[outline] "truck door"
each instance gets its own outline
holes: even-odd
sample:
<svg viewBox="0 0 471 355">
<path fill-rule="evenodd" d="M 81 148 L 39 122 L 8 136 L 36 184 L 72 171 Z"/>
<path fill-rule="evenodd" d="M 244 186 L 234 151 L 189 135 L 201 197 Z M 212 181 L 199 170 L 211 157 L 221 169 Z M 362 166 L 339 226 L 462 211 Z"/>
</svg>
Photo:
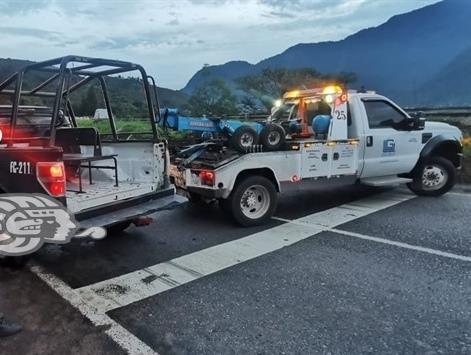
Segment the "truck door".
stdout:
<svg viewBox="0 0 471 355">
<path fill-rule="evenodd" d="M 405 112 L 388 100 L 379 98 L 362 98 L 364 113 L 364 134 L 361 140 L 363 147 L 363 168 L 361 174 L 362 177 L 368 177 L 392 175 L 411 172 L 417 161 L 420 149 L 420 132 L 407 127 L 408 116 Z"/>
</svg>

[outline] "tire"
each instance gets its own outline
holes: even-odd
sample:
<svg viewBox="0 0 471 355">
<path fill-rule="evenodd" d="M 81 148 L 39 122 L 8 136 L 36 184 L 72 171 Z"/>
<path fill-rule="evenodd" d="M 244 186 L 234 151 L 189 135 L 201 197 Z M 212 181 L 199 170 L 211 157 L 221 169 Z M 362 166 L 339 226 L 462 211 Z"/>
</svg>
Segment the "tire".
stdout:
<svg viewBox="0 0 471 355">
<path fill-rule="evenodd" d="M 20 269 L 24 267 L 29 260 L 31 256 L 32 255 L 26 255 L 22 256 L 0 256 L 0 267 L 6 267 L 12 269 Z"/>
<path fill-rule="evenodd" d="M 189 192 L 187 192 L 187 196 L 188 200 L 191 204 L 196 205 L 202 204 L 203 200 L 201 195 L 195 193 Z"/>
<path fill-rule="evenodd" d="M 270 180 L 262 176 L 249 176 L 238 183 L 235 187 L 226 203 L 228 204 L 227 208 L 230 208 L 231 213 L 235 221 L 239 224 L 246 227 L 260 225 L 264 223 L 273 216 L 276 209 L 278 196 L 275 186 Z"/>
<path fill-rule="evenodd" d="M 413 174 L 413 182 L 406 185 L 411 191 L 420 196 L 440 196 L 452 189 L 456 182 L 456 175 L 457 177 L 456 169 L 450 161 L 442 157 L 437 156 L 433 157 L 427 158 L 420 162 L 416 170 Z"/>
<path fill-rule="evenodd" d="M 130 220 L 126 221 L 123 221 L 113 225 L 106 227 L 107 233 L 107 237 L 110 237 L 114 235 L 118 235 L 120 234 L 131 225 L 132 221 Z"/>
<path fill-rule="evenodd" d="M 272 123 L 265 126 L 260 133 L 260 142 L 263 146 L 266 151 L 275 151 L 282 150 L 286 143 L 286 133 L 283 127 L 278 124 Z"/>
<path fill-rule="evenodd" d="M 258 135 L 256 131 L 251 127 L 247 125 L 242 125 L 235 130 L 229 141 L 230 148 L 231 147 L 239 152 L 243 153 L 247 152 L 250 147 L 254 145 L 258 144 Z"/>
</svg>

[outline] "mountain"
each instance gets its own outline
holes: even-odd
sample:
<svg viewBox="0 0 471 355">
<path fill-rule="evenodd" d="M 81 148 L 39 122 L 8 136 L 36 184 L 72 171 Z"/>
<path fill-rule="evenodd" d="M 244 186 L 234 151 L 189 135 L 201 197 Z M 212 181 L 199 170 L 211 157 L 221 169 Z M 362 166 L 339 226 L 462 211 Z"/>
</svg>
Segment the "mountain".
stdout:
<svg viewBox="0 0 471 355">
<path fill-rule="evenodd" d="M 298 44 L 279 54 L 253 65 L 246 62 L 232 62 L 222 65 L 205 67 L 193 76 L 183 91 L 189 94 L 199 85 L 215 77 L 222 78 L 231 83 L 235 78 L 259 72 L 266 68 L 292 68 L 311 67 L 325 73 L 354 72 L 358 78 L 357 85 L 376 90 L 397 100 L 402 104 L 413 105 L 418 98 L 426 101 L 430 98 L 416 95 L 417 91 L 433 78 L 438 76 L 454 61 L 471 46 L 471 0 L 445 0 L 410 12 L 395 16 L 379 26 L 362 30 L 340 41 Z M 448 102 L 444 97 L 443 102 Z"/>
<path fill-rule="evenodd" d="M 436 106 L 435 102 L 439 102 L 446 106 L 465 106 L 471 104 L 471 47 L 456 57 L 454 60 L 444 67 L 441 71 L 418 90 L 415 93 L 418 101 L 428 106 Z"/>
<path fill-rule="evenodd" d="M 141 114 L 142 111 L 146 110 L 145 101 L 145 97 L 142 91 L 142 84 L 136 78 L 110 77 L 107 82 L 114 113 L 119 117 L 128 117 Z M 188 95 L 180 91 L 158 87 L 159 102 L 162 107 L 182 107 L 188 102 Z M 0 82 L 24 66 L 34 63 L 30 61 L 13 59 L 0 59 Z M 25 81 L 37 82 L 45 80 L 49 75 L 42 73 L 34 72 L 30 77 L 25 77 Z M 83 101 L 87 91 L 86 87 L 77 91 L 76 96 L 71 94 L 72 102 L 79 104 Z"/>
<path fill-rule="evenodd" d="M 238 78 L 244 76 L 256 73 L 257 71 L 255 66 L 245 61 L 232 61 L 222 65 L 206 66 L 201 69 L 198 73 L 193 76 L 182 91 L 190 94 L 203 82 L 216 78 L 222 78 L 229 83 Z"/>
</svg>

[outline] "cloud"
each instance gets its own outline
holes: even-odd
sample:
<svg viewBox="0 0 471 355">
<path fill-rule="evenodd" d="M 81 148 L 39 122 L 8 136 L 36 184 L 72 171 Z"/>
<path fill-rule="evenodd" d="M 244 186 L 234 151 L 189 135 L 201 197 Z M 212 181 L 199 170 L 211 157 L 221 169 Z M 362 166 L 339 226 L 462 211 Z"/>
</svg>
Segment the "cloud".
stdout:
<svg viewBox="0 0 471 355">
<path fill-rule="evenodd" d="M 72 53 L 91 56 L 128 60 L 146 65 L 148 71 L 159 77 L 162 84 L 172 88 L 180 88 L 205 63 L 217 64 L 239 59 L 255 62 L 278 53 L 295 44 L 340 39 L 363 28 L 377 25 L 393 15 L 414 9 L 438 0 L 397 1 L 387 0 L 176 0 L 172 1 L 156 0 L 133 1 L 129 0 L 86 0 L 79 3 L 68 0 L 0 0 L 0 33 L 2 37 L 0 52 L 2 56 L 38 60 Z"/>
<path fill-rule="evenodd" d="M 321 11 L 327 8 L 336 7 L 337 5 L 353 1 L 351 0 L 331 0 L 327 1 L 321 0 L 259 0 L 260 3 L 268 7 L 273 8 L 278 10 L 291 11 L 308 11 L 306 12 L 315 11 Z"/>
<path fill-rule="evenodd" d="M 0 33 L 3 35 L 8 35 L 28 37 L 37 38 L 55 41 L 60 37 L 60 33 L 54 31 L 42 30 L 33 28 L 19 27 L 14 27 L 0 26 Z"/>
<path fill-rule="evenodd" d="M 179 20 L 176 18 L 174 18 L 174 19 L 168 22 L 167 21 L 167 25 L 172 26 L 176 26 L 180 24 Z"/>
<path fill-rule="evenodd" d="M 99 40 L 90 44 L 90 48 L 97 50 L 105 50 L 109 49 L 112 50 L 145 48 L 150 49 L 165 49 L 167 50 L 172 48 L 183 49 L 189 47 L 202 46 L 206 41 L 194 37 L 183 32 L 176 32 L 163 34 L 159 32 L 140 32 L 142 33 L 137 33 L 132 36 L 108 37 L 102 40 Z"/>
<path fill-rule="evenodd" d="M 282 18 L 284 19 L 295 18 L 297 17 L 293 14 L 284 12 L 272 11 L 267 12 L 269 13 L 263 13 L 262 16 L 272 18 Z"/>
<path fill-rule="evenodd" d="M 50 4 L 50 0 L 31 0 L 27 1 L 9 0 L 2 0 L 0 3 L 0 13 L 7 14 L 19 14 L 36 11 Z"/>
</svg>

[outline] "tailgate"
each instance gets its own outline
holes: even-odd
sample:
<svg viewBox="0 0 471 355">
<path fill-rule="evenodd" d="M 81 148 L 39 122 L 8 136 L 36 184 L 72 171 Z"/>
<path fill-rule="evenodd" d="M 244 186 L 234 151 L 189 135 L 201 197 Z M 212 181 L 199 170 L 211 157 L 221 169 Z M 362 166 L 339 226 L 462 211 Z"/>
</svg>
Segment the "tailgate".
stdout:
<svg viewBox="0 0 471 355">
<path fill-rule="evenodd" d="M 2 146 L 0 149 L 0 189 L 7 193 L 46 193 L 44 189 L 37 179 L 36 166 L 37 162 L 56 162 L 62 160 L 62 149 L 55 147 L 40 147 L 18 146 L 10 147 Z"/>
</svg>

